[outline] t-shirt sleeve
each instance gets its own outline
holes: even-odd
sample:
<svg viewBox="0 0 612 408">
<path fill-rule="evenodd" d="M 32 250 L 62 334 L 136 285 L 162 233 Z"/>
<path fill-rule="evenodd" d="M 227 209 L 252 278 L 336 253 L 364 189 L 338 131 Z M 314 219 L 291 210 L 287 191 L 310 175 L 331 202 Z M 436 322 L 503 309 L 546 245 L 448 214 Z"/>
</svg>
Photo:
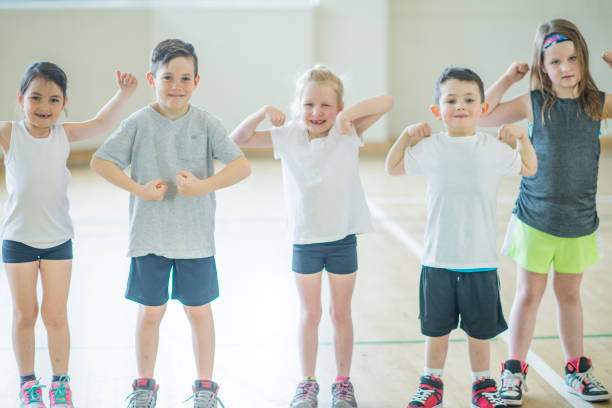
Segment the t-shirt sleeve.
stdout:
<svg viewBox="0 0 612 408">
<path fill-rule="evenodd" d="M 226 129 L 219 123 L 210 122 L 208 126 L 208 131 L 213 160 L 217 160 L 225 164 L 227 164 L 240 157 L 244 155 L 243 154 L 239 147 L 229 138 Z"/>
<path fill-rule="evenodd" d="M 285 152 L 290 132 L 288 126 L 284 126 L 282 127 L 274 127 L 270 129 L 270 133 L 272 141 L 274 157 L 276 159 L 282 158 Z"/>
<path fill-rule="evenodd" d="M 121 170 L 125 170 L 131 163 L 133 147 L 137 128 L 134 120 L 129 118 L 122 121 L 119 128 L 106 140 L 94 154 L 94 156 L 113 163 L 118 166 Z"/>
<path fill-rule="evenodd" d="M 497 163 L 499 163 L 500 168 L 502 177 L 507 177 L 519 175 L 522 167 L 522 160 L 519 151 L 512 148 L 505 143 L 495 139 L 498 147 L 497 149 L 498 157 Z"/>
<path fill-rule="evenodd" d="M 420 164 L 421 159 L 425 156 L 424 139 L 416 145 L 411 147 L 409 146 L 405 149 L 404 154 L 404 167 L 406 175 L 423 175 L 423 170 Z"/>
</svg>

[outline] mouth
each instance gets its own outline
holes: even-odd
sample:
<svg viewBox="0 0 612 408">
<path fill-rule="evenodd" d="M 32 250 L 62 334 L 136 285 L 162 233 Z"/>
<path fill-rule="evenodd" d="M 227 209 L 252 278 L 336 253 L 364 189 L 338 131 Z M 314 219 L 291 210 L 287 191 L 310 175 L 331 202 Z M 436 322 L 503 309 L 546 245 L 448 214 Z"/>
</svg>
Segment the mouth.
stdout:
<svg viewBox="0 0 612 408">
<path fill-rule="evenodd" d="M 573 78 L 575 76 L 573 75 L 566 75 L 561 77 L 565 80 Z"/>
<path fill-rule="evenodd" d="M 168 96 L 171 98 L 180 99 L 178 98 L 182 98 L 185 96 L 181 94 L 169 94 Z"/>
<path fill-rule="evenodd" d="M 327 120 L 312 120 L 310 121 L 313 125 L 318 126 L 323 125 L 326 121 Z"/>
<path fill-rule="evenodd" d="M 467 115 L 461 114 L 463 115 L 456 115 L 453 117 L 458 118 L 462 119 L 460 118 L 466 118 L 469 116 Z"/>
<path fill-rule="evenodd" d="M 41 119 L 47 119 L 51 117 L 51 114 L 46 114 L 36 113 L 35 116 Z"/>
</svg>

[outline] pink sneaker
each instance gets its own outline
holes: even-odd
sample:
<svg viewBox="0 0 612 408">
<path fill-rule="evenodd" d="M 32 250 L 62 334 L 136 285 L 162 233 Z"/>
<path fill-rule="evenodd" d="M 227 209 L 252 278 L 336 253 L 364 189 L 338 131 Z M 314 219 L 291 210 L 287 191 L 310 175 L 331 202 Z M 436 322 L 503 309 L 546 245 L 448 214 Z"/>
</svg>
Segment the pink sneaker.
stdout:
<svg viewBox="0 0 612 408">
<path fill-rule="evenodd" d="M 71 398 L 71 391 L 69 383 L 71 379 L 67 376 L 61 376 L 59 381 L 52 382 L 49 390 L 50 408 L 74 408 Z"/>
<path fill-rule="evenodd" d="M 42 392 L 41 388 L 45 387 L 44 385 L 40 385 L 38 380 L 30 380 L 32 381 L 27 381 L 21 386 L 19 394 L 20 404 L 20 408 L 45 408 L 45 405 L 42 400 Z"/>
</svg>

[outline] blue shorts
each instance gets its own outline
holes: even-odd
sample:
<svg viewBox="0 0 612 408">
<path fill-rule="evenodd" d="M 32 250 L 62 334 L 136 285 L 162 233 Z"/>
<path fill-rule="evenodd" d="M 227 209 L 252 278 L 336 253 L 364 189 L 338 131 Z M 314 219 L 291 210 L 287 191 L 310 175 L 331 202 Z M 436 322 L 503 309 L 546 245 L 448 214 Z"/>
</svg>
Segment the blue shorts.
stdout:
<svg viewBox="0 0 612 408">
<path fill-rule="evenodd" d="M 491 339 L 507 329 L 507 325 L 503 315 L 499 292 L 499 282 L 497 270 L 491 270 L 476 272 L 461 272 L 439 268 L 423 266 L 421 274 L 419 295 L 420 299 L 420 311 L 421 331 L 425 336 L 438 337 L 448 334 L 458 326 L 460 317 L 460 327 L 471 337 L 484 340 Z"/>
<path fill-rule="evenodd" d="M 313 274 L 322 271 L 324 267 L 329 273 L 338 274 L 350 274 L 358 270 L 356 242 L 356 236 L 352 234 L 342 239 L 330 242 L 310 244 L 293 244 L 292 270 L 297 273 L 304 274 Z"/>
<path fill-rule="evenodd" d="M 57 246 L 45 249 L 35 248 L 19 242 L 10 240 L 3 240 L 2 245 L 2 257 L 4 263 L 22 263 L 38 261 L 42 259 L 47 260 L 68 260 L 73 259 L 72 239 L 69 240 Z"/>
<path fill-rule="evenodd" d="M 125 298 L 147 306 L 160 306 L 166 304 L 168 300 L 168 289 L 170 274 L 172 270 L 172 293 L 171 298 L 179 300 L 185 306 L 199 306 L 209 303 L 219 296 L 219 291 L 216 266 L 214 257 L 186 259 L 174 259 L 151 254 L 144 256 L 132 257 Z"/>
</svg>

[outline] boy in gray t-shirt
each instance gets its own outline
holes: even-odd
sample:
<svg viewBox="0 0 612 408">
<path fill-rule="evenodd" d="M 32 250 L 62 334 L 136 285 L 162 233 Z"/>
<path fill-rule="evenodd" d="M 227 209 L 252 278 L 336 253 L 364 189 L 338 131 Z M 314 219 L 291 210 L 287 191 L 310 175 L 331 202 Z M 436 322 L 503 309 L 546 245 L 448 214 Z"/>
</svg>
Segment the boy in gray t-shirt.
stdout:
<svg viewBox="0 0 612 408">
<path fill-rule="evenodd" d="M 237 183 L 250 174 L 250 166 L 240 150 L 227 136 L 219 121 L 207 112 L 191 105 L 190 98 L 198 83 L 197 57 L 192 45 L 181 40 L 173 39 L 160 42 L 152 52 L 150 72 L 146 76 L 156 95 L 156 101 L 131 115 L 94 155 L 91 168 L 112 183 L 130 192 L 130 234 L 128 256 L 132 257 L 126 297 L 140 304 L 136 338 L 138 373 L 127 407 L 140 406 L 155 407 L 158 387 L 153 378 L 159 335 L 159 328 L 168 300 L 168 283 L 171 270 L 173 278 L 172 298 L 177 299 L 183 304 L 192 328 L 197 375 L 193 391 L 194 407 L 204 406 L 202 401 L 208 401 L 206 407 L 216 407 L 218 387 L 212 380 L 214 348 L 214 329 L 210 304 L 219 294 L 214 254 L 214 236 L 215 190 Z M 218 174 L 214 173 L 213 158 L 227 165 Z M 122 171 L 131 165 L 129 177 Z"/>
</svg>

